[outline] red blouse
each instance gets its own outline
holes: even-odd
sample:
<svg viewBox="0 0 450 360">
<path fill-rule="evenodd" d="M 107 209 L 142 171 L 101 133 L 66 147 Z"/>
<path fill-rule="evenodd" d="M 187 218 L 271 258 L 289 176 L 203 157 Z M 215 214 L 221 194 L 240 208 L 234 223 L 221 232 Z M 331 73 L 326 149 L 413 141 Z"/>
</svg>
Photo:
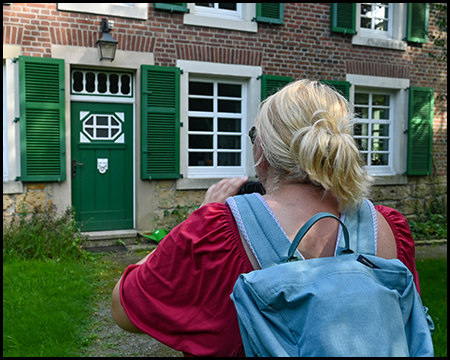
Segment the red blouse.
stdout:
<svg viewBox="0 0 450 360">
<path fill-rule="evenodd" d="M 235 282 L 240 274 L 251 272 L 253 268 L 246 254 L 233 216 L 228 206 L 220 203 L 214 203 L 203 206 L 196 211 L 185 221 L 173 229 L 161 242 L 143 265 L 131 265 L 126 269 L 120 285 L 121 302 L 131 322 L 139 329 L 163 343 L 187 355 L 202 356 L 245 356 L 234 305 L 230 298 Z M 375 207 L 389 222 L 396 240 L 398 257 L 412 272 L 417 287 L 420 292 L 418 276 L 415 266 L 415 253 L 414 242 L 405 218 L 398 211 L 382 206 Z"/>
</svg>

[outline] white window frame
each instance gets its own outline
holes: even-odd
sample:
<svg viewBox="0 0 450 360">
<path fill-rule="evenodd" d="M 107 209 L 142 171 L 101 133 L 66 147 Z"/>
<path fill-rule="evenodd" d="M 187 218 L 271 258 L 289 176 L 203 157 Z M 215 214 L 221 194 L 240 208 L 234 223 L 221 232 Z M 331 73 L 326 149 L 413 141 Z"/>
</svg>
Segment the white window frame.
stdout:
<svg viewBox="0 0 450 360">
<path fill-rule="evenodd" d="M 368 138 L 367 151 L 360 151 L 367 154 L 367 163 L 366 168 L 368 172 L 374 175 L 379 174 L 392 174 L 393 154 L 393 133 L 395 117 L 395 101 L 391 101 L 395 98 L 395 91 L 388 89 L 375 89 L 356 87 L 355 86 L 354 93 L 364 93 L 369 95 L 369 103 L 367 106 L 363 105 L 357 105 L 368 109 L 369 119 L 361 119 L 361 121 L 357 121 L 357 123 L 366 124 L 368 125 Z M 388 140 L 388 151 L 374 151 L 372 148 L 372 125 L 376 124 L 385 125 L 389 126 L 389 137 L 382 137 L 383 139 Z M 376 108 L 389 108 L 389 119 L 377 120 L 379 119 L 371 119 L 371 115 L 373 107 L 372 99 L 374 95 L 388 95 L 390 98 L 390 103 L 388 107 L 382 106 Z M 388 154 L 388 165 L 371 165 L 371 155 L 374 153 L 383 153 Z M 354 138 L 360 138 L 356 134 Z"/>
<path fill-rule="evenodd" d="M 189 3 L 187 4 L 189 12 L 183 14 L 183 24 L 188 25 L 235 30 L 247 32 L 257 32 L 258 28 L 257 22 L 251 20 L 255 17 L 256 11 L 256 3 L 238 3 L 240 10 L 240 18 L 236 15 L 231 16 L 231 11 L 215 9 L 210 9 L 203 7 L 195 6 L 195 3 Z"/>
<path fill-rule="evenodd" d="M 180 107 L 181 121 L 183 125 L 180 130 L 180 170 L 183 175 L 182 179 L 177 180 L 177 189 L 181 190 L 192 189 L 204 189 L 212 185 L 220 178 L 232 177 L 246 175 L 252 178 L 256 177 L 254 166 L 251 143 L 247 135 L 248 132 L 253 125 L 253 120 L 257 113 L 260 100 L 261 83 L 258 79 L 262 72 L 262 68 L 258 66 L 237 65 L 181 60 L 177 60 L 176 66 L 183 70 L 180 86 Z M 212 171 L 210 167 L 205 167 L 205 171 L 202 174 L 190 171 L 188 164 L 188 106 L 189 84 L 189 79 L 216 79 L 225 83 L 234 81 L 246 83 L 246 95 L 244 100 L 246 105 L 242 115 L 244 117 L 242 125 L 242 161 L 240 169 L 235 169 L 228 171 L 228 173 L 222 171 L 225 167 L 216 171 Z"/>
<path fill-rule="evenodd" d="M 217 8 L 219 3 L 213 3 L 215 7 L 211 7 L 197 6 L 194 2 L 195 9 L 195 13 L 200 16 L 205 16 L 216 17 L 224 19 L 241 20 L 242 22 L 242 3 L 236 3 L 236 10 L 230 10 Z"/>
<path fill-rule="evenodd" d="M 370 175 L 376 176 L 377 184 L 405 183 L 406 179 L 405 175 L 407 163 L 407 134 L 405 133 L 408 123 L 408 98 L 406 90 L 410 85 L 410 80 L 401 78 L 378 77 L 362 75 L 346 74 L 346 80 L 351 83 L 350 90 L 350 101 L 354 105 L 355 91 L 362 91 L 366 90 L 375 93 L 385 93 L 390 95 L 390 99 L 392 106 L 392 127 L 390 130 L 391 143 L 389 148 L 390 156 L 390 166 L 371 166 L 367 168 Z"/>
<path fill-rule="evenodd" d="M 188 126 L 188 135 L 204 135 L 208 134 L 214 137 L 212 152 L 214 157 L 218 156 L 220 152 L 225 152 L 229 153 L 233 152 L 241 154 L 241 166 L 220 166 L 220 164 L 214 164 L 210 166 L 188 166 L 187 178 L 200 178 L 213 177 L 220 178 L 234 176 L 240 176 L 245 175 L 246 165 L 246 148 L 247 141 L 246 137 L 247 121 L 246 113 L 247 105 L 247 82 L 244 80 L 227 80 L 219 78 L 215 78 L 211 75 L 207 77 L 193 74 L 188 81 L 194 81 L 212 83 L 215 89 L 218 83 L 227 84 L 237 84 L 241 85 L 241 98 L 225 98 L 226 99 L 241 101 L 241 113 L 220 113 L 216 107 L 211 112 L 195 111 L 188 111 L 187 128 Z M 214 119 L 214 128 L 212 132 L 189 131 L 189 117 L 209 117 Z M 241 118 L 241 131 L 234 133 L 223 133 L 218 131 L 218 118 Z M 217 139 L 219 135 L 226 135 L 241 136 L 240 149 L 221 151 L 219 148 Z M 188 143 L 188 153 L 201 152 L 210 152 L 205 149 L 190 149 Z M 224 98 L 216 95 L 207 97 L 215 102 Z M 189 95 L 189 98 L 205 98 L 205 96 Z"/>
<path fill-rule="evenodd" d="M 107 16 L 121 17 L 126 18 L 131 18 L 143 20 L 148 20 L 148 3 L 57 3 L 57 8 L 59 11 L 76 12 L 96 14 Z"/>
<path fill-rule="evenodd" d="M 385 48 L 396 50 L 405 51 L 407 48 L 407 44 L 405 40 L 407 23 L 407 3 L 389 3 L 391 13 L 389 17 L 391 22 L 390 27 L 390 31 L 386 32 L 366 29 L 360 27 L 361 17 L 360 15 L 361 11 L 361 3 L 356 3 L 356 33 L 352 38 L 352 44 L 365 46 Z"/>
<path fill-rule="evenodd" d="M 388 8 L 388 30 L 386 31 L 375 30 L 375 29 L 360 28 L 361 34 L 362 34 L 367 37 L 386 38 L 390 39 L 391 37 L 392 39 L 392 33 L 393 23 L 395 22 L 393 16 L 393 4 L 391 3 L 387 3 L 389 4 L 385 7 Z M 359 25 L 360 27 L 361 22 L 361 13 L 359 10 L 358 15 Z M 361 8 L 362 3 L 359 3 L 357 7 Z M 376 3 L 371 3 L 372 6 L 376 5 Z M 373 16 L 372 19 L 373 21 Z"/>
<path fill-rule="evenodd" d="M 7 182 L 9 180 L 8 163 L 8 146 L 7 125 L 7 102 L 6 79 L 6 65 L 4 60 L 3 63 L 3 182 Z"/>
</svg>

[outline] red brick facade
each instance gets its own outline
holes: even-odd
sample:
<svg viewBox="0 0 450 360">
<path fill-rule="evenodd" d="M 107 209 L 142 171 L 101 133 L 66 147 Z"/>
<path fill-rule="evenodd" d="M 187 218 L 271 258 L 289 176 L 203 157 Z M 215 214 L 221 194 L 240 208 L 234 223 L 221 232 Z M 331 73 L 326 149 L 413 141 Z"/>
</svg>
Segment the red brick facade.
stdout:
<svg viewBox="0 0 450 360">
<path fill-rule="evenodd" d="M 438 175 L 445 175 L 447 170 L 446 101 L 447 78 L 446 63 L 440 63 L 428 56 L 428 51 L 437 51 L 430 42 L 419 46 L 408 46 L 406 51 L 401 51 L 352 45 L 350 36 L 330 32 L 330 4 L 304 3 L 286 3 L 284 9 L 284 25 L 258 24 L 258 31 L 254 33 L 184 25 L 182 13 L 155 10 L 150 2 L 147 21 L 108 17 L 115 21 L 114 35 L 119 44 L 117 49 L 153 53 L 156 65 L 174 66 L 177 59 L 216 62 L 230 64 L 262 66 L 265 72 L 276 75 L 291 76 L 295 79 L 302 78 L 344 80 L 347 73 L 366 75 L 409 78 L 412 86 L 431 87 L 435 89 L 434 152 Z M 3 44 L 21 45 L 22 55 L 51 57 L 51 44 L 88 47 L 93 47 L 100 34 L 99 28 L 102 16 L 80 13 L 58 11 L 55 3 L 49 4 L 35 3 L 17 4 L 3 5 Z M 434 19 L 430 12 L 429 31 L 438 32 Z"/>
</svg>

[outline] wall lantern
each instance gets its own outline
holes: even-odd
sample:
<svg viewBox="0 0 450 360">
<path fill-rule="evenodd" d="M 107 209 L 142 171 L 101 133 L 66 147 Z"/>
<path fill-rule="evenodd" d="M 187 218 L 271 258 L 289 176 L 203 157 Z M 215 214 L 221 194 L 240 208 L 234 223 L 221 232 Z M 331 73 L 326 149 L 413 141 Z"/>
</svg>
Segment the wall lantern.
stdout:
<svg viewBox="0 0 450 360">
<path fill-rule="evenodd" d="M 111 62 L 114 60 L 118 41 L 115 40 L 110 33 L 113 27 L 113 22 L 105 18 L 103 18 L 101 23 L 101 27 L 102 35 L 101 39 L 97 40 L 96 44 L 98 48 L 100 61 L 103 60 L 110 60 Z"/>
</svg>

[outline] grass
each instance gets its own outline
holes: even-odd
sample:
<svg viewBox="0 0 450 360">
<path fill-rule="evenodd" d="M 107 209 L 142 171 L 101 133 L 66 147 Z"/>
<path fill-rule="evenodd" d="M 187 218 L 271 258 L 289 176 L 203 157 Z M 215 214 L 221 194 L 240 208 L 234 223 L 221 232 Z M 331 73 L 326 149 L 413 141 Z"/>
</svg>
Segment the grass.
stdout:
<svg viewBox="0 0 450 360">
<path fill-rule="evenodd" d="M 421 296 L 423 304 L 429 308 L 429 313 L 432 317 L 435 327 L 433 338 L 434 348 L 436 357 L 447 357 L 447 258 L 442 259 L 429 259 L 416 261 L 416 265 L 419 275 L 421 290 Z"/>
<path fill-rule="evenodd" d="M 84 337 L 88 330 L 93 314 L 92 296 L 96 282 L 97 272 L 96 261 L 70 261 L 66 260 L 62 262 L 37 260 L 20 260 L 16 258 L 3 263 L 3 357 L 21 356 L 46 357 L 53 357 L 80 356 L 83 346 L 87 345 Z"/>
<path fill-rule="evenodd" d="M 28 356 L 50 357 L 55 356 L 80 356 L 87 342 L 85 336 L 92 321 L 93 297 L 101 268 L 93 255 L 86 253 L 81 247 L 82 238 L 73 218 L 73 211 L 69 209 L 63 214 L 41 213 L 31 214 L 23 213 L 10 224 L 3 227 L 3 357 Z"/>
</svg>

